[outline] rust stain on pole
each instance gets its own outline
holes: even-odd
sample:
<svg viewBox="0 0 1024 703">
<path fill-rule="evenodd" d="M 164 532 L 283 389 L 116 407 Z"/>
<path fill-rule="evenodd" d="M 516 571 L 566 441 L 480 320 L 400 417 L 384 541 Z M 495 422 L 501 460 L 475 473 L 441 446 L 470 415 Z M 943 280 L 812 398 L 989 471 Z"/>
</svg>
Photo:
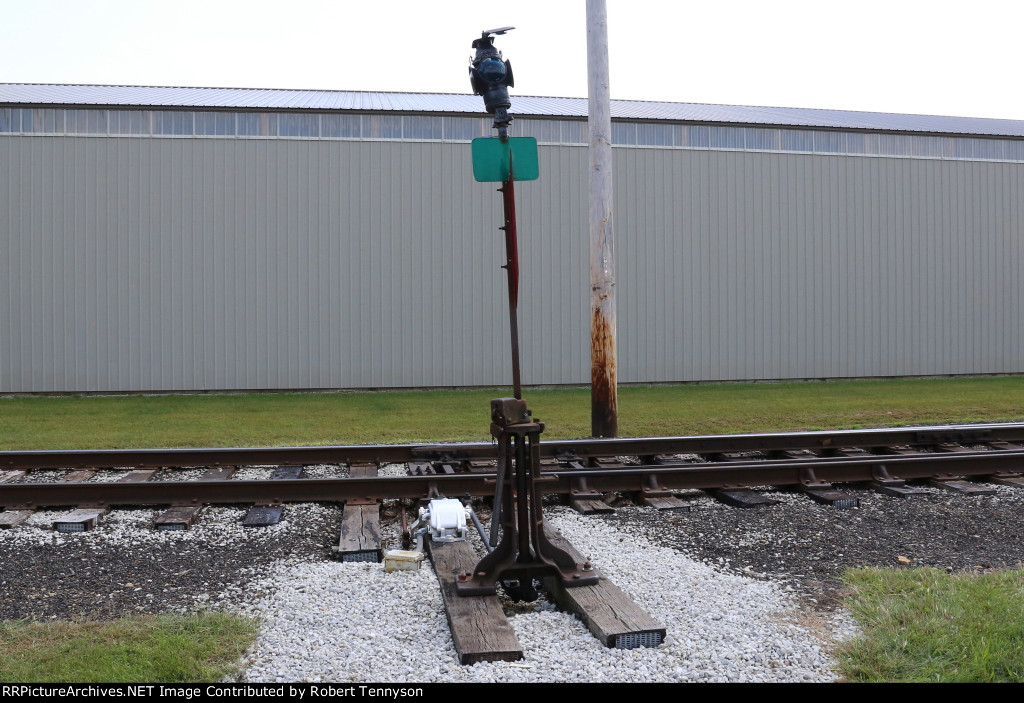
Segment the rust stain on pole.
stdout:
<svg viewBox="0 0 1024 703">
<path fill-rule="evenodd" d="M 592 372 L 591 376 L 592 424 L 592 435 L 596 437 L 617 437 L 617 376 L 615 320 L 609 318 L 601 307 L 595 307 L 592 312 L 591 329 Z"/>
</svg>

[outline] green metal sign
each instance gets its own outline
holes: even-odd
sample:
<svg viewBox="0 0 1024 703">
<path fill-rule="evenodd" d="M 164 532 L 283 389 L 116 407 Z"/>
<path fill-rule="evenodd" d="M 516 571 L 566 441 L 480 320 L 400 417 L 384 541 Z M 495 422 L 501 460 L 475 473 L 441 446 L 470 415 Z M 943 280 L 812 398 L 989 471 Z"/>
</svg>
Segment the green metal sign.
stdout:
<svg viewBox="0 0 1024 703">
<path fill-rule="evenodd" d="M 500 138 L 485 137 L 472 139 L 472 155 L 474 178 L 480 182 L 503 182 L 508 181 L 511 161 L 515 181 L 524 181 L 537 180 L 539 176 L 538 151 L 536 139 L 531 137 L 510 137 L 504 143 Z"/>
</svg>

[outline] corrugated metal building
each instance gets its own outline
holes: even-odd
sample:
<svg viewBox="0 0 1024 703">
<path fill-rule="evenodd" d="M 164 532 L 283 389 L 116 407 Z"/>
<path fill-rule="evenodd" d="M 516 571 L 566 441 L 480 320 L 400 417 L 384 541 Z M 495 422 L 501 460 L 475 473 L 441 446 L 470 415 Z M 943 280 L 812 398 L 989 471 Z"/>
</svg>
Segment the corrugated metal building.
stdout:
<svg viewBox="0 0 1024 703">
<path fill-rule="evenodd" d="M 306 91 L 0 84 L 0 276 L 0 392 L 51 392 L 404 387 L 496 385 L 509 383 L 499 194 L 472 178 L 468 140 L 491 132 L 475 96 Z M 620 382 L 652 382 L 1010 373 L 1024 372 L 1024 324 L 1018 311 L 1024 289 L 1024 122 L 832 111 L 613 101 Z M 525 384 L 579 384 L 589 382 L 586 100 L 513 96 L 514 134 L 536 136 L 541 144 L 541 180 L 517 187 L 523 266 L 521 319 Z"/>
</svg>

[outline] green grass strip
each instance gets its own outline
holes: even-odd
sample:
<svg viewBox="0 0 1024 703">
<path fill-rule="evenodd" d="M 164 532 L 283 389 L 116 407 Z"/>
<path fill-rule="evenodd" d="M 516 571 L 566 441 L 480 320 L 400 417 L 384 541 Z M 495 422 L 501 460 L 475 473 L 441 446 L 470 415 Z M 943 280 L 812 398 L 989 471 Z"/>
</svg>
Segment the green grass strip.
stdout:
<svg viewBox="0 0 1024 703">
<path fill-rule="evenodd" d="M 238 670 L 241 657 L 254 640 L 258 629 L 254 621 L 234 616 L 214 613 L 209 614 L 122 619 L 110 622 L 55 623 L 0 622 L 0 683 L 141 683 L 146 682 L 179 683 L 217 682 Z"/>
<path fill-rule="evenodd" d="M 0 450 L 166 447 L 271 446 L 488 440 L 489 399 L 510 395 L 508 388 L 436 391 L 125 396 L 0 397 Z M 1024 420 L 1024 377 L 966 378 L 622 387 L 619 392 L 619 436 L 658 436 L 852 428 L 911 424 Z M 587 388 L 525 390 L 524 395 L 536 417 L 547 424 L 545 439 L 581 438 L 590 435 L 590 394 Z"/>
<path fill-rule="evenodd" d="M 933 569 L 922 568 L 902 570 L 858 569 L 847 573 L 846 582 L 854 591 L 848 603 L 864 629 L 864 635 L 844 645 L 839 652 L 841 673 L 851 682 L 1021 682 L 1024 678 L 1024 610 L 1020 607 L 1024 592 L 1024 570 L 1012 570 L 981 574 L 951 574 Z"/>
</svg>

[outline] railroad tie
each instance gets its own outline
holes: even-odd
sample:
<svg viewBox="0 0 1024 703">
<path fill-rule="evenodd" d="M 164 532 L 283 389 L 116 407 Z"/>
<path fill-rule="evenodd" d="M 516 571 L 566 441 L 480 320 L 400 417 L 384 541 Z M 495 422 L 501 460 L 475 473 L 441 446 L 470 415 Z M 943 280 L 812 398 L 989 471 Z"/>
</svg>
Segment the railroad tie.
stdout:
<svg viewBox="0 0 1024 703">
<path fill-rule="evenodd" d="M 283 514 L 284 505 L 276 504 L 257 504 L 250 508 L 240 524 L 245 527 L 260 527 L 271 526 L 279 523 Z M 304 467 L 289 465 L 287 466 L 278 466 L 272 473 L 269 480 L 292 480 L 300 478 Z"/>
<path fill-rule="evenodd" d="M 452 542 L 436 542 L 430 539 L 428 546 L 431 560 L 441 589 L 441 593 L 453 641 L 461 664 L 467 665 L 485 661 L 515 661 L 523 659 L 522 648 L 497 595 L 460 596 L 457 591 L 456 581 L 459 573 L 474 571 L 479 558 L 468 540 Z"/>
<path fill-rule="evenodd" d="M 817 479 L 813 467 L 800 468 L 800 483 L 797 488 L 811 499 L 821 504 L 829 505 L 838 509 L 847 509 L 859 507 L 859 499 L 848 493 L 836 489 L 829 483 Z"/>
<path fill-rule="evenodd" d="M 1024 487 L 1024 476 L 1017 472 L 1000 472 L 986 477 L 986 480 L 995 484 L 1016 487 Z M 999 451 L 1012 451 L 1024 449 L 1024 445 L 1002 441 L 992 441 L 987 444 L 991 449 Z"/>
<path fill-rule="evenodd" d="M 848 493 L 839 490 L 828 484 L 819 484 L 817 485 L 801 485 L 800 489 L 803 493 L 816 502 L 834 507 L 838 509 L 847 509 L 859 507 L 859 499 Z"/>
<path fill-rule="evenodd" d="M 80 507 L 59 517 L 52 522 L 52 528 L 58 532 L 67 533 L 88 531 L 94 529 L 108 509 L 101 507 Z M 63 477 L 60 483 L 81 483 L 89 481 L 97 472 L 92 469 L 74 470 Z"/>
<path fill-rule="evenodd" d="M 986 477 L 987 481 L 995 484 L 1015 487 L 1024 488 L 1024 476 L 1018 473 L 1001 473 L 999 474 L 994 474 Z"/>
<path fill-rule="evenodd" d="M 380 532 L 380 510 L 378 501 L 367 498 L 349 500 L 344 504 L 339 544 L 333 550 L 335 557 L 343 562 L 380 562 L 383 558 L 383 553 Z M 377 477 L 379 469 L 376 463 L 360 463 L 349 465 L 349 478 Z"/>
<path fill-rule="evenodd" d="M 895 497 L 908 497 L 918 495 L 926 495 L 928 492 L 922 489 L 909 486 L 905 480 L 892 477 L 883 463 L 872 468 L 873 479 L 870 484 L 875 491 L 884 495 Z"/>
<path fill-rule="evenodd" d="M 569 506 L 581 514 L 586 515 L 615 513 L 614 508 L 605 501 L 614 497 L 591 489 L 588 485 L 586 478 L 572 478 L 572 486 L 569 498 Z M 625 466 L 613 457 L 594 457 L 590 461 L 595 468 L 610 469 Z M 542 469 L 550 470 L 553 464 L 557 466 L 562 463 L 556 460 L 542 460 Z M 586 468 L 580 461 L 568 461 L 568 468 L 582 470 Z"/>
<path fill-rule="evenodd" d="M 656 647 L 663 643 L 666 635 L 666 628 L 655 620 L 603 574 L 600 580 L 596 585 L 565 588 L 559 579 L 550 577 L 544 579 L 545 588 L 562 608 L 576 614 L 598 640 L 608 648 L 629 649 L 641 647 Z M 576 561 L 580 563 L 587 561 L 559 532 L 546 524 L 546 536 L 553 545 L 565 551 Z"/>
<path fill-rule="evenodd" d="M 203 503 L 191 502 L 174 504 L 166 511 L 156 518 L 153 526 L 158 530 L 172 531 L 189 529 L 198 517 L 204 507 Z M 236 470 L 235 466 L 225 467 L 208 468 L 197 481 L 201 482 L 229 480 Z"/>
<path fill-rule="evenodd" d="M 935 487 L 944 489 L 962 495 L 992 495 L 996 494 L 996 490 L 992 487 L 981 485 L 962 478 L 933 478 L 929 480 L 929 484 Z"/>
<path fill-rule="evenodd" d="M 579 513 L 585 515 L 615 513 L 614 509 L 604 501 L 604 496 L 599 492 L 592 490 L 584 477 L 572 478 L 569 500 L 570 507 Z"/>
<path fill-rule="evenodd" d="M 992 441 L 987 443 L 991 449 L 1001 451 L 1011 451 L 1024 449 L 1024 445 L 1018 443 L 1014 443 L 1002 441 Z"/>
<path fill-rule="evenodd" d="M 881 494 L 896 497 L 907 497 L 919 495 L 927 495 L 929 491 L 907 485 L 906 481 L 899 479 L 886 479 L 872 481 L 870 485 L 872 489 Z"/>
<path fill-rule="evenodd" d="M 746 488 L 724 488 L 722 489 L 711 489 L 707 491 L 712 497 L 721 502 L 731 506 L 743 509 L 748 509 L 775 505 L 780 502 L 770 498 L 756 491 Z"/>
<path fill-rule="evenodd" d="M 632 494 L 633 499 L 640 505 L 651 507 L 661 511 L 679 511 L 690 512 L 690 506 L 675 496 L 671 491 L 666 489 L 659 483 L 656 475 L 650 474 L 643 477 L 643 490 Z"/>
<path fill-rule="evenodd" d="M 27 520 L 35 511 L 32 509 L 13 509 L 0 511 L 0 529 L 10 529 L 19 525 Z M 0 483 L 13 483 L 27 476 L 28 472 L 23 470 L 4 470 L 0 475 Z M 70 476 L 74 476 L 77 472 L 72 472 Z M 91 476 L 93 472 L 88 472 L 87 476 Z M 67 475 L 64 480 L 70 480 Z"/>
<path fill-rule="evenodd" d="M 33 514 L 34 510 L 7 510 L 0 512 L 0 529 L 10 529 L 22 523 L 26 520 Z"/>
<path fill-rule="evenodd" d="M 110 509 L 108 505 L 84 505 L 62 516 L 53 522 L 53 529 L 59 532 L 68 533 L 88 531 L 93 529 L 99 524 Z M 132 469 L 125 472 L 117 479 L 117 483 L 137 483 L 146 482 L 156 473 L 156 469 Z M 72 472 L 64 481 L 86 482 L 97 472 L 92 470 Z"/>
<path fill-rule="evenodd" d="M 3 510 L 3 506 L 0 506 L 0 529 L 10 529 L 24 522 L 34 512 L 31 510 L 20 510 L 16 509 L 8 510 Z M 21 470 L 4 470 L 0 472 L 0 483 L 7 483 L 14 482 L 25 476 L 28 472 Z"/>
</svg>

